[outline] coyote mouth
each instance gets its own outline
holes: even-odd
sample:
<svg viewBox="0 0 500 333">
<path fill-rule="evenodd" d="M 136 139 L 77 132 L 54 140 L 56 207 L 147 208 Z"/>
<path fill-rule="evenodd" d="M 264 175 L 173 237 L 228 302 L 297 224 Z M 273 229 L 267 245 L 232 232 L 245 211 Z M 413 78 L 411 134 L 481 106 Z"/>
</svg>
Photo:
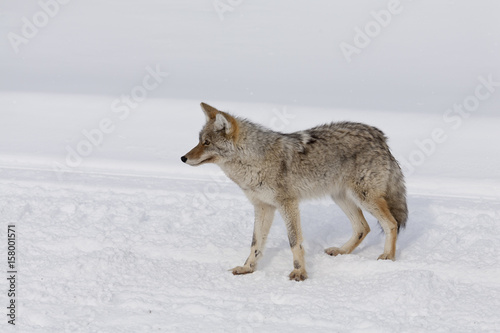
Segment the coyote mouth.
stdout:
<svg viewBox="0 0 500 333">
<path fill-rule="evenodd" d="M 213 162 L 215 159 L 215 157 L 210 157 L 196 164 L 193 164 L 193 166 L 197 166 L 207 163 Z"/>
</svg>

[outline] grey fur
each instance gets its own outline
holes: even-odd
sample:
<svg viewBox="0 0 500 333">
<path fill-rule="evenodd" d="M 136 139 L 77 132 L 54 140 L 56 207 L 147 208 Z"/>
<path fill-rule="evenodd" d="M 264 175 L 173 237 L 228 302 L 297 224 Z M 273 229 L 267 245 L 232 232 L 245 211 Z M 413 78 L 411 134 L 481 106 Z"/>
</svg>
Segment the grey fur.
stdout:
<svg viewBox="0 0 500 333">
<path fill-rule="evenodd" d="M 353 237 L 340 248 L 330 248 L 325 251 L 332 255 L 350 253 L 364 238 L 370 230 L 361 210 L 366 210 L 378 219 L 386 234 L 384 252 L 378 259 L 395 259 L 395 244 L 398 230 L 405 226 L 408 215 L 404 178 L 398 163 L 391 153 L 385 135 L 379 129 L 361 123 L 343 122 L 322 125 L 306 130 L 287 134 L 273 131 L 247 120 L 218 111 L 205 104 L 201 104 L 208 121 L 200 133 L 200 144 L 182 158 L 186 163 L 196 166 L 210 161 L 220 166 L 227 176 L 240 186 L 248 198 L 255 206 L 256 214 L 251 256 L 245 266 L 233 269 L 234 274 L 250 273 L 255 269 L 256 257 L 252 253 L 262 250 L 276 209 L 280 211 L 287 226 L 290 244 L 294 257 L 294 270 L 290 275 L 290 279 L 302 280 L 306 277 L 298 204 L 301 200 L 330 195 L 341 207 L 353 224 Z"/>
</svg>

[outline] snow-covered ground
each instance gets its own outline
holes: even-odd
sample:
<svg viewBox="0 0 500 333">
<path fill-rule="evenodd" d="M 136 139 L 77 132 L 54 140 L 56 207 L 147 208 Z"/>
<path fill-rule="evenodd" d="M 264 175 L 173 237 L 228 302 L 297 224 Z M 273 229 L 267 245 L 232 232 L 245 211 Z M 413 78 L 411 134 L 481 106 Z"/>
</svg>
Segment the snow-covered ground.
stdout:
<svg viewBox="0 0 500 333">
<path fill-rule="evenodd" d="M 146 177 L 103 174 L 71 174 L 64 183 L 53 182 L 51 174 L 44 171 L 3 169 L 0 183 L 3 221 L 17 221 L 19 232 L 19 328 L 24 332 L 178 332 L 211 331 L 226 332 L 356 331 L 360 332 L 445 331 L 452 332 L 495 331 L 499 329 L 499 219 L 500 205 L 497 200 L 490 200 L 424 195 L 409 195 L 411 217 L 408 226 L 399 239 L 398 262 L 375 261 L 383 246 L 383 239 L 378 232 L 373 219 L 369 220 L 374 230 L 354 254 L 333 258 L 323 253 L 324 248 L 342 243 L 351 235 L 350 224 L 339 208 L 328 202 L 304 204 L 302 210 L 309 279 L 302 283 L 290 282 L 287 276 L 293 266 L 284 224 L 278 217 L 270 235 L 266 252 L 257 272 L 247 276 L 234 276 L 226 270 L 243 263 L 248 253 L 252 230 L 252 208 L 234 185 L 228 182 L 187 179 L 179 177 Z M 203 192 L 214 199 L 206 202 L 197 196 Z"/>
<path fill-rule="evenodd" d="M 500 24 L 496 16 L 500 7 L 499 1 L 373 1 L 363 0 L 352 3 L 291 1 L 105 1 L 42 1 L 2 2 L 0 18 L 0 146 L 0 246 L 3 259 L 7 257 L 7 225 L 16 224 L 17 237 L 16 329 L 21 332 L 295 332 L 500 332 L 500 133 Z M 253 230 L 253 209 L 239 189 L 214 166 L 191 168 L 181 163 L 179 158 L 195 145 L 204 117 L 198 105 L 202 101 L 286 133 L 331 121 L 348 120 L 365 122 L 383 129 L 407 176 L 410 217 L 407 228 L 400 234 L 396 262 L 376 261 L 384 243 L 375 219 L 368 217 L 372 232 L 353 254 L 332 258 L 323 253 L 324 248 L 342 244 L 351 234 L 350 222 L 337 206 L 325 199 L 301 205 L 309 279 L 299 284 L 287 280 L 293 262 L 283 221 L 278 215 L 257 272 L 246 276 L 234 276 L 227 270 L 245 262 Z M 13 328 L 7 323 L 8 281 L 2 277 L 0 306 L 6 310 L 0 332 Z M 369 44 L 357 31 L 380 21 L 380 31 L 371 35 Z M 346 43 L 359 50 L 345 57 Z M 7 258 L 1 264 L 7 276 Z"/>
</svg>

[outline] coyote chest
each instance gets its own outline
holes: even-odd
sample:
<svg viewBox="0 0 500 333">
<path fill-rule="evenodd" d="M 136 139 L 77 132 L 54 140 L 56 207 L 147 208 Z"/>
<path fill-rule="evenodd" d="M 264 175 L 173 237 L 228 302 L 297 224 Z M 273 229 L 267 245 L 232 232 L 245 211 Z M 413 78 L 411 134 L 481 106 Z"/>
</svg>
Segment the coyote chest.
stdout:
<svg viewBox="0 0 500 333">
<path fill-rule="evenodd" d="M 257 199 L 273 205 L 275 193 L 270 185 L 270 181 L 268 175 L 263 175 L 261 170 L 254 170 L 249 166 L 244 166 L 240 163 L 240 165 L 236 167 L 235 165 L 227 165 L 222 168 L 226 175 L 241 188 L 249 199 Z"/>
</svg>

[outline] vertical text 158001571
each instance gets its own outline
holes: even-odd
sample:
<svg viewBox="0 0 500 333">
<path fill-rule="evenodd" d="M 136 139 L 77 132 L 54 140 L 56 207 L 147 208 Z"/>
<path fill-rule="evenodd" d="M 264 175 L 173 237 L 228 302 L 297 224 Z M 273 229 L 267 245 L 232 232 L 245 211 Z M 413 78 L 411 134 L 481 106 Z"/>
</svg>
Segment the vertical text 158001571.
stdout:
<svg viewBox="0 0 500 333">
<path fill-rule="evenodd" d="M 7 271 L 8 289 L 7 294 L 9 302 L 7 308 L 8 323 L 15 326 L 16 314 L 16 281 L 17 277 L 16 246 L 16 232 L 15 225 L 8 225 L 7 238 L 8 243 L 7 254 L 7 263 L 8 267 Z"/>
</svg>

